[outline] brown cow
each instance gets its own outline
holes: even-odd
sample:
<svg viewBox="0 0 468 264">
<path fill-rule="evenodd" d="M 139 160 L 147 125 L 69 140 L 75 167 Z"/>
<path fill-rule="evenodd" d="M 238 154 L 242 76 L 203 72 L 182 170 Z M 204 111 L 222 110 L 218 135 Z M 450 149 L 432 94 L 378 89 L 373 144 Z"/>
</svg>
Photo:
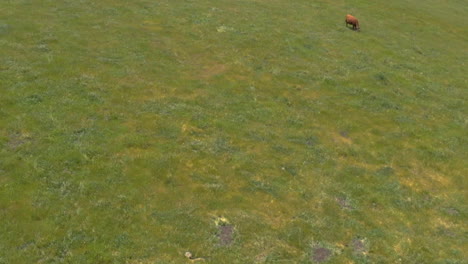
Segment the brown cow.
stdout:
<svg viewBox="0 0 468 264">
<path fill-rule="evenodd" d="M 346 21 L 345 19 L 346 25 L 347 27 L 349 23 L 350 24 L 353 26 L 353 30 L 360 30 L 358 19 L 351 15 L 347 14 L 346 17 Z"/>
</svg>

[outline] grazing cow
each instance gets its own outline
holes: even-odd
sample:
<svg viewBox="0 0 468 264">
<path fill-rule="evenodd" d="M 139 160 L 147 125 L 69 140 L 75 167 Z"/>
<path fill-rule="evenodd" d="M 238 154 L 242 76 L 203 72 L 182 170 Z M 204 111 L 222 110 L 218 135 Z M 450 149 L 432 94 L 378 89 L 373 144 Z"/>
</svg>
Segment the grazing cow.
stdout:
<svg viewBox="0 0 468 264">
<path fill-rule="evenodd" d="M 353 26 L 353 30 L 360 30 L 358 19 L 351 15 L 347 14 L 346 17 L 346 21 L 345 19 L 346 25 L 347 27 L 349 23 L 350 24 Z"/>
</svg>

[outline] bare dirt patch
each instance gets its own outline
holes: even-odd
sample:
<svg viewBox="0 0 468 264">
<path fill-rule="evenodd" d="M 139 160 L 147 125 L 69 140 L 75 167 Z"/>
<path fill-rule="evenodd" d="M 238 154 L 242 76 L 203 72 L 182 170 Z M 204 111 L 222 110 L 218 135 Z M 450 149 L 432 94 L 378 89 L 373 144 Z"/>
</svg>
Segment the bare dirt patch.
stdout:
<svg viewBox="0 0 468 264">
<path fill-rule="evenodd" d="M 335 143 L 343 144 L 347 145 L 351 145 L 353 142 L 350 137 L 348 132 L 344 131 L 340 131 L 339 133 L 332 133 L 332 138 Z"/>
<path fill-rule="evenodd" d="M 222 225 L 218 227 L 218 231 L 219 243 L 221 246 L 228 246 L 232 244 L 234 237 L 234 227 L 231 225 Z"/>
<path fill-rule="evenodd" d="M 331 250 L 321 247 L 316 247 L 318 248 L 314 248 L 313 251 L 312 260 L 317 263 L 323 263 L 327 261 L 328 261 L 332 254 Z"/>
<path fill-rule="evenodd" d="M 457 236 L 456 232 L 455 232 L 452 230 L 448 228 L 441 226 L 437 228 L 437 234 L 441 236 L 443 236 L 452 237 L 452 238 Z"/>
<path fill-rule="evenodd" d="M 7 147 L 10 149 L 15 150 L 19 148 L 23 145 L 30 140 L 30 136 L 28 134 L 18 133 L 15 133 L 11 134 L 7 143 Z"/>
<path fill-rule="evenodd" d="M 341 137 L 345 138 L 349 139 L 349 132 L 347 131 L 341 131 L 339 132 L 340 136 L 343 136 Z"/>
<path fill-rule="evenodd" d="M 347 198 L 343 197 L 339 197 L 337 198 L 336 199 L 336 200 L 339 206 L 343 209 L 349 210 L 353 210 L 354 208 L 351 203 Z"/>
<path fill-rule="evenodd" d="M 356 238 L 351 241 L 351 245 L 354 255 L 364 255 L 368 254 L 368 244 L 367 244 L 365 239 L 362 239 Z"/>
<path fill-rule="evenodd" d="M 450 207 L 448 208 L 444 208 L 444 210 L 447 214 L 452 215 L 458 215 L 460 214 L 459 210 L 455 209 L 457 208 Z"/>
</svg>

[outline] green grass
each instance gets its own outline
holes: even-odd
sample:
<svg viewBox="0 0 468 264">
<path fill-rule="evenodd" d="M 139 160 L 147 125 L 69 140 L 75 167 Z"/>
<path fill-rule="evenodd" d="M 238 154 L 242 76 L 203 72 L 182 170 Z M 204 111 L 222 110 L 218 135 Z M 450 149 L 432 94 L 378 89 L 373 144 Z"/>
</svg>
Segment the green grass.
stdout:
<svg viewBox="0 0 468 264">
<path fill-rule="evenodd" d="M 383 1 L 189 0 L 149 0 L 55 1 L 3 0 L 0 11 L 0 263 L 185 263 L 184 252 L 207 258 L 206 263 L 313 263 L 317 248 L 329 249 L 328 263 L 467 263 L 467 123 L 468 29 L 466 25 L 467 5 L 462 1 Z M 215 221 L 221 215 L 235 228 L 231 246 L 221 246 Z M 361 33 L 346 29 L 343 17 L 349 12 L 360 19 Z"/>
</svg>

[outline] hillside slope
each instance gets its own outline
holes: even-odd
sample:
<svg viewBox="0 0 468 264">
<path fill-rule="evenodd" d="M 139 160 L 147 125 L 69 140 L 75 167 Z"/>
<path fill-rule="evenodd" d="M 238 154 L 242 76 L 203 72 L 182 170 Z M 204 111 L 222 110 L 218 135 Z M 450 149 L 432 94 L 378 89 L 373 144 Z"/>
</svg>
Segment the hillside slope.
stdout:
<svg viewBox="0 0 468 264">
<path fill-rule="evenodd" d="M 463 0 L 437 1 L 396 0 L 392 1 L 228 0 L 168 0 L 36 1 L 20 0 L 1 3 L 0 17 L 0 263 L 184 263 L 186 250 L 213 263 L 466 263 L 467 226 L 466 185 L 467 166 L 467 68 L 468 47 L 467 6 Z M 349 13 L 360 19 L 360 33 L 345 27 L 344 17 Z"/>
</svg>

